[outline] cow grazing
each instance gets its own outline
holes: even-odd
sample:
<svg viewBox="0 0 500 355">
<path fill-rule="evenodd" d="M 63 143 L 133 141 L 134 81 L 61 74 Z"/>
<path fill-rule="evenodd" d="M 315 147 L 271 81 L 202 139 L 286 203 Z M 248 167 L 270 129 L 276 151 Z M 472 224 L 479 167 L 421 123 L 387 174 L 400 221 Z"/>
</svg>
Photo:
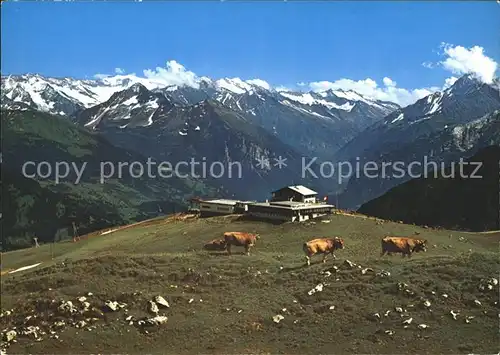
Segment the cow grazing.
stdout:
<svg viewBox="0 0 500 355">
<path fill-rule="evenodd" d="M 328 254 L 332 255 L 335 260 L 336 256 L 334 255 L 334 251 L 338 249 L 344 249 L 344 239 L 337 237 L 334 238 L 320 238 L 308 241 L 303 244 L 303 250 L 306 255 L 306 262 L 309 267 L 310 263 L 310 258 L 314 255 L 319 254 L 323 254 L 323 258 L 322 262 L 325 263 Z"/>
<path fill-rule="evenodd" d="M 215 239 L 211 241 L 206 243 L 203 248 L 206 250 L 215 251 L 222 251 L 226 250 L 227 244 L 226 246 L 226 241 L 223 239 Z"/>
<path fill-rule="evenodd" d="M 402 253 L 402 258 L 407 254 L 409 258 L 413 252 L 418 252 L 423 251 L 424 253 L 427 249 L 427 240 L 423 239 L 419 239 L 406 237 L 386 237 L 381 240 L 381 244 L 382 250 L 381 257 L 387 253 L 389 255 L 392 253 Z"/>
<path fill-rule="evenodd" d="M 224 232 L 224 239 L 226 243 L 228 255 L 231 255 L 231 246 L 241 246 L 245 247 L 245 251 L 246 255 L 250 255 L 250 249 L 256 244 L 256 240 L 260 239 L 260 234 L 254 234 L 242 232 Z"/>
</svg>

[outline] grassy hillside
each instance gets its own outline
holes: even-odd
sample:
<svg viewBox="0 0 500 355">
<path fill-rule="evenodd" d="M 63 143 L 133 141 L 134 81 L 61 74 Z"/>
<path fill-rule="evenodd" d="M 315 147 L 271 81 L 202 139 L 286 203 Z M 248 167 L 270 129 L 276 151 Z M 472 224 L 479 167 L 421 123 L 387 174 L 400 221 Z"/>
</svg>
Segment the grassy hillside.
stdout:
<svg viewBox="0 0 500 355">
<path fill-rule="evenodd" d="M 440 226 L 448 228 L 477 231 L 494 230 L 500 229 L 500 146 L 492 146 L 482 149 L 473 156 L 465 161 L 481 163 L 480 169 L 476 172 L 476 165 L 464 165 L 465 178 L 460 176 L 459 166 L 449 167 L 446 172 L 446 176 L 450 176 L 454 169 L 456 175 L 452 178 L 443 177 L 441 171 L 437 178 L 431 173 L 427 178 L 423 177 L 409 181 L 392 189 L 384 195 L 361 206 L 358 211 L 365 214 L 393 220 L 422 225 Z M 481 178 L 471 178 L 474 176 L 481 176 Z"/>
<path fill-rule="evenodd" d="M 99 136 L 80 128 L 64 119 L 34 111 L 2 111 L 2 193 L 2 246 L 3 250 L 26 246 L 32 244 L 32 237 L 36 235 L 42 242 L 51 241 L 59 235 L 68 234 L 63 230 L 69 227 L 72 235 L 71 222 L 75 222 L 82 232 L 86 232 L 107 226 L 129 223 L 184 208 L 186 199 L 192 195 L 215 195 L 215 189 L 208 188 L 203 182 L 188 179 L 170 178 L 149 178 L 146 173 L 141 178 L 134 178 L 126 165 L 120 178 L 118 174 L 118 164 L 138 161 L 146 168 L 146 157 L 115 147 Z M 72 167 L 68 176 L 56 183 L 54 174 L 45 179 L 30 179 L 22 176 L 22 165 L 28 161 L 39 163 L 43 161 L 49 163 L 54 171 L 57 162 L 65 162 L 76 165 L 79 169 L 86 163 L 81 180 L 77 184 L 77 175 Z M 100 182 L 101 162 L 111 162 L 115 168 L 115 174 L 103 183 Z M 31 165 L 27 171 L 31 175 L 37 170 Z"/>
<path fill-rule="evenodd" d="M 100 236 L 94 235 L 77 243 L 60 243 L 2 254 L 2 269 L 6 270 L 41 262 L 37 268 L 2 276 L 2 310 L 12 310 L 12 314 L 0 318 L 1 329 L 10 330 L 16 325 L 19 332 L 28 324 L 46 331 L 53 328 L 54 334 L 41 335 L 42 341 L 36 341 L 32 335 L 18 335 L 17 342 L 10 345 L 7 353 L 88 353 L 237 354 L 314 354 L 321 353 L 422 354 L 495 353 L 499 351 L 498 332 L 498 285 L 491 290 L 482 291 L 478 288 L 483 278 L 499 277 L 498 245 L 500 234 L 463 233 L 430 229 L 354 216 L 333 215 L 329 223 L 272 225 L 260 222 L 239 220 L 235 217 L 181 220 L 163 218 Z M 229 230 L 259 232 L 261 237 L 250 257 L 236 252 L 233 256 L 200 250 L 203 243 Z M 380 238 L 387 234 L 410 235 L 416 233 L 430 242 L 430 250 L 408 259 L 397 256 L 379 258 Z M 337 252 L 337 259 L 322 264 L 319 257 L 313 258 L 313 265 L 305 268 L 301 247 L 303 242 L 316 237 L 342 235 L 347 249 Z M 101 308 L 107 300 L 126 303 L 124 308 L 114 312 L 92 310 L 84 314 L 67 315 L 56 310 L 61 301 L 71 301 L 79 308 L 81 295 L 94 307 Z M 169 318 L 165 325 L 146 327 L 136 321 L 148 315 L 148 301 L 158 295 L 165 297 L 171 308 L 159 310 Z M 313 294 L 307 293 L 321 282 L 324 289 Z M 81 320 L 88 322 L 82 329 L 71 324 Z M 278 324 L 272 320 L 278 314 L 284 317 Z M 64 320 L 66 325 L 56 328 L 56 320 Z M 412 322 L 405 328 L 402 322 L 410 318 Z M 348 267 L 346 259 L 360 266 Z M 450 313 L 460 312 L 455 321 Z M 427 325 L 427 329 L 418 329 L 421 324 Z"/>
</svg>

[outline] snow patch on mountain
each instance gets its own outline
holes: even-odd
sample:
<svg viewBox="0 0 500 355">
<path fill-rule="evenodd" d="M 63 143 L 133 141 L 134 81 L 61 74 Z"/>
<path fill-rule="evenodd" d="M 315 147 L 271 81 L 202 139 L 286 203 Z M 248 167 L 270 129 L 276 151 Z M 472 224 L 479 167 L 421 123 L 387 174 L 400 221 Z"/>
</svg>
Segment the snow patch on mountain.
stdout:
<svg viewBox="0 0 500 355">
<path fill-rule="evenodd" d="M 109 108 L 105 108 L 98 114 L 89 122 L 84 125 L 84 126 L 89 128 L 91 129 L 95 129 L 95 128 L 99 123 L 102 118 L 109 110 Z"/>
<path fill-rule="evenodd" d="M 432 94 L 427 97 L 427 102 L 429 106 L 429 108 L 427 112 L 426 111 L 426 115 L 431 115 L 437 112 L 441 109 L 441 105 L 442 101 L 444 95 L 443 92 L 437 92 L 433 94 Z"/>
<path fill-rule="evenodd" d="M 400 121 L 404 119 L 404 113 L 401 112 L 395 119 L 390 122 L 392 123 L 396 123 L 394 122 Z"/>
<path fill-rule="evenodd" d="M 355 104 L 348 102 L 342 105 L 338 105 L 332 102 L 324 100 L 316 99 L 309 93 L 289 93 L 281 92 L 280 95 L 290 100 L 298 102 L 302 104 L 309 105 L 321 105 L 325 106 L 329 108 L 338 109 L 347 111 L 351 111 Z"/>
<path fill-rule="evenodd" d="M 292 104 L 291 102 L 287 100 L 280 101 L 282 104 L 292 108 L 302 113 L 303 113 L 317 117 L 323 118 L 326 119 L 331 119 L 331 117 L 328 117 L 317 113 L 310 110 L 307 110 Z"/>
<path fill-rule="evenodd" d="M 123 101 L 123 105 L 129 106 L 134 105 L 138 103 L 137 98 L 137 96 L 134 96 L 130 98 L 124 102 Z"/>
<path fill-rule="evenodd" d="M 220 89 L 224 89 L 227 90 L 236 94 L 245 94 L 243 93 L 248 92 L 252 91 L 252 85 L 249 84 L 244 82 L 244 81 L 239 78 L 225 78 L 215 81 L 215 86 Z"/>
</svg>

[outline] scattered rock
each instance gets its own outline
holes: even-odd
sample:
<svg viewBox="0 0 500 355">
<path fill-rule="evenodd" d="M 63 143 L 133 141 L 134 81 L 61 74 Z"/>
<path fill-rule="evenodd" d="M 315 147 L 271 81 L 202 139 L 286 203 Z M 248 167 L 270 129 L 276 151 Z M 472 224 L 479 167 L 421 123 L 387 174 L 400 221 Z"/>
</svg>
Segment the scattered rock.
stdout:
<svg viewBox="0 0 500 355">
<path fill-rule="evenodd" d="M 391 275 L 390 272 L 383 270 L 381 271 L 377 273 L 376 272 L 376 276 L 385 277 L 389 277 Z"/>
<path fill-rule="evenodd" d="M 479 300 L 475 299 L 477 300 L 474 300 L 474 304 L 479 307 L 483 305 L 482 304 Z"/>
<path fill-rule="evenodd" d="M 58 308 L 59 311 L 63 313 L 67 313 L 72 314 L 77 312 L 77 309 L 76 309 L 71 301 L 67 301 L 65 302 L 63 301 Z"/>
<path fill-rule="evenodd" d="M 406 324 L 411 324 L 411 323 L 413 319 L 414 318 L 410 318 L 405 320 L 401 323 Z"/>
<path fill-rule="evenodd" d="M 275 323 L 279 323 L 280 321 L 284 319 L 285 318 L 281 315 L 279 314 L 274 316 L 273 315 L 273 320 Z"/>
<path fill-rule="evenodd" d="M 423 305 L 428 308 L 428 307 L 432 306 L 431 305 L 430 301 L 426 300 L 423 302 Z"/>
<path fill-rule="evenodd" d="M 482 279 L 478 287 L 480 291 L 490 291 L 494 289 L 494 287 L 498 285 L 498 280 L 496 278 L 492 278 L 488 279 Z"/>
<path fill-rule="evenodd" d="M 4 336 L 5 341 L 7 342 L 11 342 L 16 339 L 17 333 L 15 330 L 11 330 L 7 332 L 6 332 Z"/>
<path fill-rule="evenodd" d="M 385 318 L 386 317 L 390 314 L 390 312 L 392 311 L 388 310 L 384 313 Z"/>
<path fill-rule="evenodd" d="M 366 269 L 362 269 L 361 272 L 363 275 L 367 273 L 367 272 L 371 272 L 375 271 L 371 268 L 364 268 Z"/>
<path fill-rule="evenodd" d="M 81 328 L 85 327 L 87 323 L 85 321 L 81 320 L 82 321 L 77 322 L 75 326 L 77 327 L 75 328 Z"/>
<path fill-rule="evenodd" d="M 456 320 L 458 315 L 459 315 L 459 312 L 455 312 L 452 310 L 451 309 L 450 313 L 452 316 L 454 320 Z"/>
<path fill-rule="evenodd" d="M 148 308 L 149 312 L 154 313 L 152 314 L 157 314 L 159 312 L 159 308 L 155 302 L 151 301 L 149 301 L 148 304 Z"/>
<path fill-rule="evenodd" d="M 56 329 L 58 328 L 62 328 L 67 324 L 62 320 L 58 321 L 57 321 L 53 324 Z"/>
<path fill-rule="evenodd" d="M 168 319 L 168 317 L 164 316 L 157 316 L 152 318 L 151 318 L 147 320 L 147 324 L 148 323 L 151 325 L 161 325 L 167 323 Z"/>
<path fill-rule="evenodd" d="M 13 312 L 13 310 L 8 310 L 4 312 L 3 311 L 0 315 L 0 318 L 7 317 L 5 316 L 10 316 Z"/>
<path fill-rule="evenodd" d="M 189 304 L 193 302 L 194 300 L 192 297 L 188 302 Z"/>
<path fill-rule="evenodd" d="M 419 324 L 418 327 L 420 329 L 425 329 L 429 327 L 425 324 Z"/>
<path fill-rule="evenodd" d="M 387 330 L 386 329 L 385 334 L 392 335 L 396 332 L 393 331 L 391 330 Z"/>
<path fill-rule="evenodd" d="M 402 291 L 403 290 L 407 289 L 408 287 L 409 286 L 405 283 L 400 282 L 396 285 L 398 286 L 398 290 Z"/>
<path fill-rule="evenodd" d="M 447 294 L 442 294 L 442 297 L 446 299 L 449 297 Z"/>
<path fill-rule="evenodd" d="M 105 306 L 110 310 L 114 312 L 114 311 L 118 311 L 120 307 L 119 306 L 118 302 L 114 301 L 109 301 L 109 300 L 105 302 Z"/>
<path fill-rule="evenodd" d="M 309 291 L 308 292 L 309 295 L 311 295 L 317 292 L 321 292 L 323 289 L 324 285 L 321 283 L 319 284 L 313 289 Z"/>
<path fill-rule="evenodd" d="M 161 296 L 160 295 L 156 296 L 154 300 L 156 303 L 157 304 L 164 307 L 168 308 L 170 307 L 169 303 Z"/>
<path fill-rule="evenodd" d="M 344 264 L 351 268 L 353 268 L 357 265 L 356 264 L 348 260 L 346 260 L 345 259 Z"/>
<path fill-rule="evenodd" d="M 329 308 L 330 310 L 334 310 L 335 308 L 334 304 L 333 306 L 332 304 Z"/>
<path fill-rule="evenodd" d="M 466 316 L 465 319 L 465 323 L 469 324 L 470 323 L 470 319 L 471 320 L 475 317 L 473 316 Z"/>
<path fill-rule="evenodd" d="M 82 312 L 86 312 L 89 311 L 91 305 L 90 303 L 85 301 L 86 302 L 83 302 L 82 306 L 83 304 L 83 307 Z"/>
<path fill-rule="evenodd" d="M 399 313 L 403 313 L 403 309 L 400 307 L 395 307 L 395 311 Z"/>
</svg>

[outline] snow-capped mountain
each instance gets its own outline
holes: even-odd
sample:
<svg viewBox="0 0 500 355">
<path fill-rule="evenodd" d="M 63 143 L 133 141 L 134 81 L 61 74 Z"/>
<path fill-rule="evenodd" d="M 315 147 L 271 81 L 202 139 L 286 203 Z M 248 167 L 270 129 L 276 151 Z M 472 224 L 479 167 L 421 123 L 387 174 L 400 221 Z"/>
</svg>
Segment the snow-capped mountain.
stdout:
<svg viewBox="0 0 500 355">
<path fill-rule="evenodd" d="M 406 144 L 424 135 L 429 135 L 454 125 L 467 123 L 500 109 L 500 87 L 498 79 L 491 84 L 486 84 L 468 75 L 464 75 L 455 82 L 452 86 L 445 90 L 431 94 L 406 107 L 394 111 L 362 132 L 358 136 L 343 147 L 336 155 L 337 160 L 350 160 L 359 156 L 368 159 L 375 159 L 389 150 L 396 149 L 401 143 Z"/>
<path fill-rule="evenodd" d="M 80 80 L 69 78 L 55 78 L 45 77 L 35 74 L 27 74 L 18 76 L 2 76 L 1 83 L 1 100 L 2 108 L 11 108 L 12 105 L 18 104 L 22 104 L 38 110 L 54 114 L 67 115 L 71 114 L 79 109 L 86 108 L 96 105 L 109 99 L 114 92 L 118 91 L 130 86 L 135 82 L 129 78 L 115 78 L 115 80 Z"/>
<path fill-rule="evenodd" d="M 500 146 L 500 93 L 497 80 L 491 85 L 487 85 L 467 75 L 458 80 L 453 86 L 441 92 L 437 92 L 424 98 L 409 106 L 392 113 L 382 120 L 360 134 L 337 153 L 337 159 L 348 160 L 353 164 L 356 158 L 362 163 L 367 161 L 376 162 L 380 169 L 385 162 L 391 165 L 398 161 L 404 163 L 404 170 L 414 162 L 421 163 L 412 166 L 411 172 L 403 175 L 399 171 L 385 170 L 385 177 L 380 170 L 378 177 L 372 178 L 361 173 L 349 180 L 340 200 L 343 206 L 353 208 L 381 195 L 389 189 L 406 181 L 416 174 L 424 173 L 426 169 L 434 170 L 435 166 L 425 167 L 425 160 L 445 165 L 474 154 L 478 149 L 492 145 Z M 394 178 L 394 174 L 400 177 Z"/>
<path fill-rule="evenodd" d="M 384 178 L 381 174 L 375 178 L 371 178 L 362 174 L 357 178 L 352 178 L 347 185 L 345 192 L 340 197 L 341 205 L 348 208 L 355 208 L 364 203 L 380 196 L 392 188 L 409 180 L 417 174 L 425 174 L 426 170 L 429 176 L 433 176 L 433 170 L 448 166 L 452 162 L 457 162 L 461 158 L 465 158 L 475 153 L 480 149 L 490 146 L 500 146 L 500 109 L 471 122 L 461 124 L 449 125 L 444 129 L 429 135 L 424 135 L 407 143 L 400 143 L 397 147 L 386 151 L 376 160 L 380 168 L 382 162 L 404 162 L 406 167 L 413 162 L 418 162 L 422 165 L 413 166 L 411 172 L 403 176 L 398 172 L 389 167 L 386 171 L 386 176 L 392 177 L 396 174 L 397 178 Z M 431 163 L 425 168 L 425 160 Z"/>
<path fill-rule="evenodd" d="M 297 147 L 302 152 L 322 158 L 328 158 L 363 129 L 383 118 L 389 113 L 399 108 L 396 104 L 368 99 L 352 91 L 332 90 L 318 93 L 312 92 L 299 92 L 277 91 L 261 80 L 252 80 L 244 81 L 238 78 L 225 78 L 214 80 L 203 76 L 196 85 L 166 85 L 154 79 L 138 77 L 134 75 L 119 75 L 93 80 L 82 80 L 67 78 L 59 79 L 27 74 L 26 75 L 2 77 L 1 107 L 5 109 L 23 109 L 30 108 L 54 114 L 76 117 L 76 121 L 92 129 L 105 124 L 118 124 L 122 127 L 130 128 L 147 125 L 162 117 L 162 113 L 167 112 L 172 103 L 179 106 L 187 106 L 211 99 L 241 114 L 279 138 L 285 143 Z M 141 87 L 140 99 L 136 98 L 128 91 L 132 87 Z"/>
<path fill-rule="evenodd" d="M 113 94 L 109 99 L 102 103 L 80 112 L 77 116 L 76 121 L 88 128 L 93 130 L 104 125 L 117 125 L 121 128 L 143 127 L 152 125 L 154 120 L 167 113 L 174 106 L 172 102 L 160 93 L 153 93 L 140 83 L 136 83 L 127 89 Z"/>
<path fill-rule="evenodd" d="M 235 95 L 266 93 L 275 93 L 282 96 L 283 100 L 287 100 L 310 106 L 324 106 L 331 109 L 339 109 L 349 111 L 360 101 L 386 111 L 391 111 L 399 107 L 395 104 L 369 100 L 354 92 L 334 91 L 326 91 L 322 93 L 306 93 L 280 92 L 276 91 L 263 81 L 257 80 L 244 81 L 238 78 L 225 78 L 214 80 L 205 77 L 201 79 L 198 87 L 172 85 L 166 86 L 160 82 L 153 79 L 143 78 L 132 75 L 119 75 L 93 80 L 84 80 L 69 78 L 56 78 L 46 77 L 36 74 L 2 76 L 1 84 L 2 88 L 2 107 L 7 108 L 10 103 L 23 103 L 41 111 L 58 114 L 72 114 L 75 107 L 87 108 L 102 103 L 110 98 L 113 93 L 124 90 L 135 84 L 141 84 L 150 90 L 158 91 L 175 98 L 179 103 L 188 104 L 199 102 L 208 97 L 213 99 L 216 95 L 218 101 L 224 101 Z M 340 105 L 336 102 L 340 100 Z"/>
<path fill-rule="evenodd" d="M 5 109 L 25 109 L 30 108 L 54 114 L 76 117 L 76 121 L 93 130 L 105 123 L 130 128 L 147 125 L 153 121 L 161 118 L 163 113 L 169 110 L 172 104 L 179 106 L 189 106 L 207 100 L 213 100 L 243 115 L 290 145 L 298 147 L 300 151 L 320 157 L 327 157 L 337 150 L 364 128 L 381 119 L 388 113 L 398 108 L 395 104 L 371 100 L 353 92 L 340 90 L 317 93 L 311 92 L 280 92 L 257 80 L 246 81 L 226 78 L 217 80 L 202 77 L 197 87 L 185 85 L 165 85 L 152 79 L 140 78 L 133 75 L 120 75 L 94 80 L 79 80 L 68 78 L 49 78 L 38 75 L 2 76 L 1 106 Z M 140 88 L 139 96 L 133 99 L 132 87 Z"/>
<path fill-rule="evenodd" d="M 482 113 L 479 112 L 475 113 L 476 117 L 493 111 L 498 108 L 500 100 L 500 91 L 496 81 L 490 85 L 482 83 L 476 79 L 469 75 L 464 75 L 455 82 L 454 85 L 443 91 L 439 91 L 419 100 L 414 104 L 393 112 L 384 119 L 385 124 L 393 124 L 397 123 L 408 124 L 415 124 L 430 119 L 439 115 L 449 116 L 453 116 L 455 123 L 466 122 L 470 121 L 470 114 L 468 111 L 473 107 L 481 108 Z"/>
</svg>

